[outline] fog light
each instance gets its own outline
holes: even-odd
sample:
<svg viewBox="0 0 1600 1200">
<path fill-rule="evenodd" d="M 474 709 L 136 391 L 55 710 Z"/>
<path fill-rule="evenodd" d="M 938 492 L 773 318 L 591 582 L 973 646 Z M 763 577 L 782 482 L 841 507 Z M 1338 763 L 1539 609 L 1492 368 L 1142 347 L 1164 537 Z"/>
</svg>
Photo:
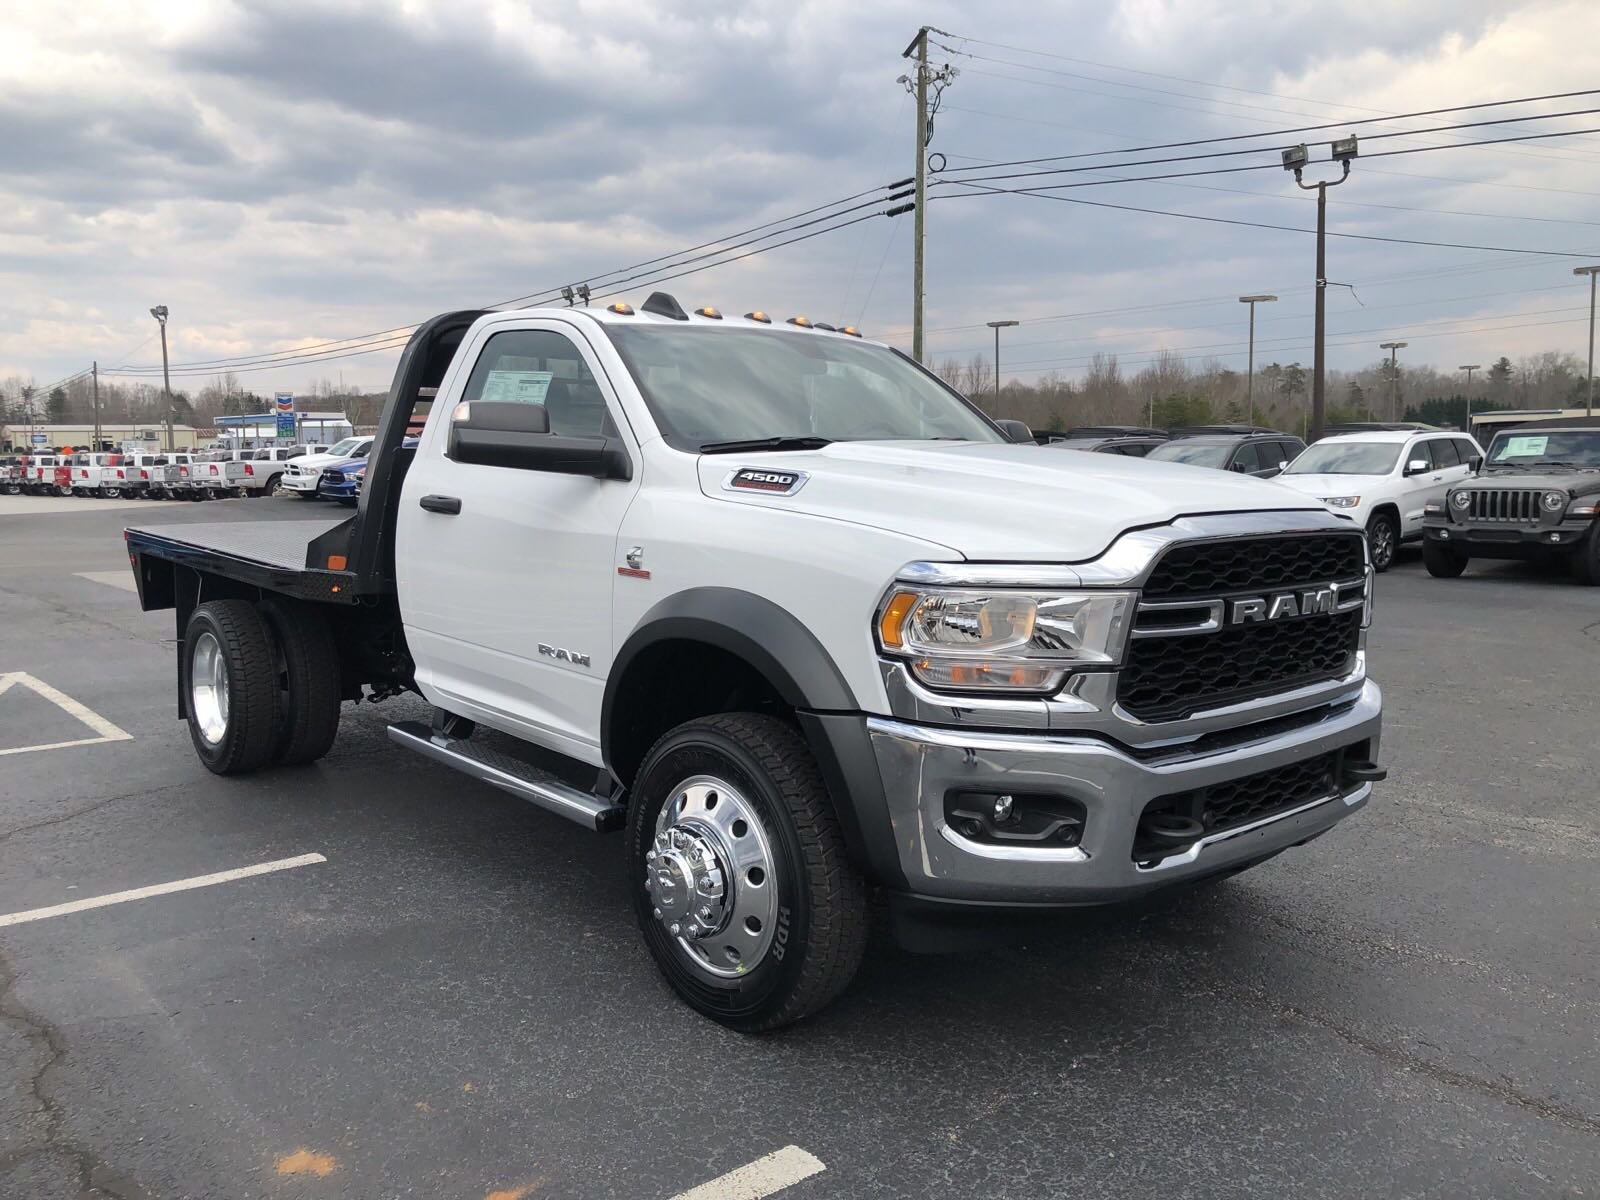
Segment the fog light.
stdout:
<svg viewBox="0 0 1600 1200">
<path fill-rule="evenodd" d="M 1011 816 L 1014 805 L 1014 799 L 1010 794 L 996 796 L 993 807 L 993 818 L 996 823 L 1005 823 Z"/>
<path fill-rule="evenodd" d="M 1438 536 L 1440 540 L 1449 540 L 1451 531 L 1445 530 L 1438 531 Z"/>
</svg>

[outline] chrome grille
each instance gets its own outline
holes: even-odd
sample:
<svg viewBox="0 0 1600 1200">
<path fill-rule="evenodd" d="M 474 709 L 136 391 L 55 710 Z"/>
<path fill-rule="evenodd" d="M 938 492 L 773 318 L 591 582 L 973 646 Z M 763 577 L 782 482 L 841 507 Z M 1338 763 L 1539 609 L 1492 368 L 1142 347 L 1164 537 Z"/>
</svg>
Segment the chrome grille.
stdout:
<svg viewBox="0 0 1600 1200">
<path fill-rule="evenodd" d="M 1538 524 L 1542 491 L 1529 489 L 1475 489 L 1469 491 L 1470 503 L 1467 512 L 1468 520 L 1531 524 Z"/>
</svg>

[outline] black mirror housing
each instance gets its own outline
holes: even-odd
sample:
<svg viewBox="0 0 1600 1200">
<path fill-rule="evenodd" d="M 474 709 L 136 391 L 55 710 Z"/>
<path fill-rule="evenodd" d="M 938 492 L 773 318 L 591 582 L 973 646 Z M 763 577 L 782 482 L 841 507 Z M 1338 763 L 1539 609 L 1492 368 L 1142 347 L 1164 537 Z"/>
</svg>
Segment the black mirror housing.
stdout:
<svg viewBox="0 0 1600 1200">
<path fill-rule="evenodd" d="M 1035 439 L 1031 428 L 1023 421 L 1012 419 L 997 419 L 995 423 L 1013 444 L 1035 444 Z"/>
<path fill-rule="evenodd" d="M 1485 458 L 1481 455 L 1473 455 L 1467 461 L 1467 465 L 1475 474 L 1481 471 Z"/>
<path fill-rule="evenodd" d="M 632 478 L 631 462 L 619 441 L 608 437 L 552 434 L 549 430 L 549 412 L 539 404 L 479 402 L 460 405 L 452 418 L 449 439 L 449 456 L 458 462 L 480 465 L 624 480 Z"/>
</svg>

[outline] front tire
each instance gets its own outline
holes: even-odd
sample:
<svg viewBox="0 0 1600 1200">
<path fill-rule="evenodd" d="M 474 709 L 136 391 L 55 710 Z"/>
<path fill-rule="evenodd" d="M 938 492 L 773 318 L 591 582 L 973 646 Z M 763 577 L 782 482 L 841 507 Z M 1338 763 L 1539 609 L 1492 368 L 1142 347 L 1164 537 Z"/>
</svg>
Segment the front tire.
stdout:
<svg viewBox="0 0 1600 1200">
<path fill-rule="evenodd" d="M 1423 551 L 1424 565 L 1429 574 L 1436 578 L 1455 578 L 1461 575 L 1470 559 L 1468 554 L 1430 540 L 1424 542 Z"/>
<path fill-rule="evenodd" d="M 629 814 L 628 853 L 629 884 L 646 944 L 671 986 L 693 1009 L 728 1027 L 753 1034 L 801 1020 L 831 1002 L 853 978 L 865 949 L 865 883 L 845 852 L 843 836 L 816 763 L 796 729 L 772 717 L 740 713 L 718 715 L 682 724 L 655 743 L 639 770 Z"/>
<path fill-rule="evenodd" d="M 1596 525 L 1569 559 L 1569 566 L 1573 579 L 1586 586 L 1600 586 L 1600 525 Z"/>
<path fill-rule="evenodd" d="M 1367 528 L 1367 538 L 1373 570 L 1380 573 L 1387 571 L 1394 561 L 1399 541 L 1399 526 L 1397 520 L 1388 512 L 1377 512 L 1370 518 Z"/>
<path fill-rule="evenodd" d="M 246 600 L 226 599 L 201 603 L 190 617 L 180 651 L 181 679 L 191 737 L 198 755 L 207 768 L 218 775 L 242 774 L 257 770 L 268 762 L 279 739 L 280 719 L 275 657 L 266 625 L 260 612 Z"/>
<path fill-rule="evenodd" d="M 265 496 L 276 498 L 283 494 L 285 490 L 281 481 L 281 475 L 274 475 L 268 481 L 264 489 Z"/>
</svg>

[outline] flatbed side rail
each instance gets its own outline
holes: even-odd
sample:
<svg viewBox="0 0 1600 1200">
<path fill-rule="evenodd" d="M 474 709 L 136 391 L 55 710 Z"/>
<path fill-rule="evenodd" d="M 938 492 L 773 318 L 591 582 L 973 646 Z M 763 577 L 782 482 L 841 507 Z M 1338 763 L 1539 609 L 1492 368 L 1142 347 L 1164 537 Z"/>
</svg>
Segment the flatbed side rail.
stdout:
<svg viewBox="0 0 1600 1200">
<path fill-rule="evenodd" d="M 189 568 L 200 578 L 209 575 L 254 588 L 304 600 L 353 606 L 362 600 L 354 572 L 306 568 L 257 560 L 129 528 L 124 535 L 143 611 L 177 607 L 179 582 L 173 568 Z"/>
</svg>

